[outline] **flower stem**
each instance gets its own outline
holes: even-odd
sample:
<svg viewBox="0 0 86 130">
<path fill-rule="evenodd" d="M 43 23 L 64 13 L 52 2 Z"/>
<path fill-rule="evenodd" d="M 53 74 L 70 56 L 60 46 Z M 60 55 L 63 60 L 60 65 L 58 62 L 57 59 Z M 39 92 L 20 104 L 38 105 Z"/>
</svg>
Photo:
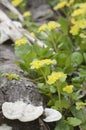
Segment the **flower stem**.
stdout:
<svg viewBox="0 0 86 130">
<path fill-rule="evenodd" d="M 51 35 L 52 33 L 51 40 L 51 41 L 53 45 L 54 51 L 57 52 L 56 44 L 56 40 L 54 35 L 55 35 L 52 31 Z"/>
<path fill-rule="evenodd" d="M 59 85 L 57 88 L 58 93 L 59 103 L 60 113 L 62 111 L 61 102 L 61 95 Z"/>
<path fill-rule="evenodd" d="M 46 80 L 46 76 L 42 69 L 40 69 L 40 71 L 42 74 L 45 81 L 46 84 L 47 78 Z"/>
</svg>

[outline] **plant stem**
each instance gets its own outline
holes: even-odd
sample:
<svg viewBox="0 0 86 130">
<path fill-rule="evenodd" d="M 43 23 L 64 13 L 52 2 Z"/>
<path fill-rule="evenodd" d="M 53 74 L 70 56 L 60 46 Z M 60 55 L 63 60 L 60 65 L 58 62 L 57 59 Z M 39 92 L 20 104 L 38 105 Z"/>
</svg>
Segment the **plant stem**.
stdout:
<svg viewBox="0 0 86 130">
<path fill-rule="evenodd" d="M 54 36 L 55 35 L 52 31 L 51 35 L 52 33 L 51 40 L 51 41 L 53 45 L 54 51 L 57 52 L 56 44 L 56 40 Z"/>
<path fill-rule="evenodd" d="M 53 105 L 54 103 L 53 96 L 50 90 L 50 87 L 47 83 L 47 79 L 45 74 L 41 68 L 40 70 L 45 80 L 45 84 L 48 89 L 50 100 L 52 100 Z"/>
<path fill-rule="evenodd" d="M 61 95 L 59 85 L 57 88 L 58 93 L 59 103 L 60 113 L 62 111 L 61 102 Z"/>
<path fill-rule="evenodd" d="M 44 78 L 46 84 L 47 78 L 46 80 L 46 76 L 42 69 L 40 69 L 41 72 Z"/>
</svg>

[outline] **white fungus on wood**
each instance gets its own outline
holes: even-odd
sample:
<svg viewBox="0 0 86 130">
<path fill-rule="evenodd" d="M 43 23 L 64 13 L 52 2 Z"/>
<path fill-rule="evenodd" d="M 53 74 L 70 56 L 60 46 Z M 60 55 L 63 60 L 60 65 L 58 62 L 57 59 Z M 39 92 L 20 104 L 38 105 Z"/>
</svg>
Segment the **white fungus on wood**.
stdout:
<svg viewBox="0 0 86 130">
<path fill-rule="evenodd" d="M 60 120 L 62 117 L 61 113 L 58 111 L 54 109 L 50 108 L 45 108 L 45 112 L 44 110 L 45 113 L 44 113 L 46 117 L 47 118 L 43 119 L 45 122 L 52 122 Z"/>
<path fill-rule="evenodd" d="M 19 120 L 23 122 L 32 121 L 36 119 L 42 115 L 43 113 L 43 107 L 41 106 L 34 106 L 30 104 L 28 105 L 26 106 L 28 107 L 26 107 L 22 116 L 22 117 L 19 118 Z"/>
<path fill-rule="evenodd" d="M 43 106 L 35 106 L 31 104 L 24 103 L 23 101 L 17 101 L 13 103 L 11 102 L 6 102 L 2 104 L 2 112 L 4 116 L 8 119 L 12 119 L 11 120 L 17 119 L 21 121 L 22 122 L 26 122 L 33 121 L 38 118 L 44 113 L 45 117 L 46 115 L 45 119 L 42 119 L 46 122 L 52 122 L 60 120 L 62 117 L 62 116 L 60 112 L 56 110 L 51 108 L 47 108 L 43 109 Z"/>
<path fill-rule="evenodd" d="M 41 106 L 36 106 L 29 104 L 27 104 L 22 101 L 18 101 L 13 103 L 11 102 L 6 102 L 2 104 L 2 109 L 3 115 L 7 118 L 12 120 L 17 119 L 23 122 L 27 122 L 32 121 L 40 117 L 43 113 L 43 107 Z"/>
<path fill-rule="evenodd" d="M 18 101 L 14 103 L 10 102 L 7 102 L 3 103 L 2 108 L 3 115 L 7 118 L 12 120 L 17 119 L 19 119 L 23 113 L 23 111 L 26 106 L 26 104 L 25 103 L 21 101 Z"/>
</svg>

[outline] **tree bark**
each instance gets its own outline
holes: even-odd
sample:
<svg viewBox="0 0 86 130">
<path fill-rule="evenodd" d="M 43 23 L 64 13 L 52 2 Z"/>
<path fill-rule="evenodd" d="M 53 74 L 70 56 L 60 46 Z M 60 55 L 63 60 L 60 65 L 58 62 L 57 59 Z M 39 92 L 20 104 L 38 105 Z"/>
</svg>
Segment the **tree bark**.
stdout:
<svg viewBox="0 0 86 130">
<path fill-rule="evenodd" d="M 20 39 L 22 36 L 26 36 L 28 40 L 28 44 L 30 44 L 30 42 L 33 43 L 36 39 L 38 44 L 38 45 L 42 47 L 43 47 L 47 46 L 42 42 L 36 38 L 32 37 L 29 32 L 22 27 L 21 23 L 15 22 L 18 24 L 14 24 L 16 23 L 14 22 L 1 10 L 0 11 L 0 22 L 1 20 L 0 27 L 0 33 L 1 35 L 0 40 L 0 44 L 1 44 L 7 40 L 10 39 L 15 42 L 16 39 Z M 19 23 L 19 27 L 18 25 Z"/>
<path fill-rule="evenodd" d="M 2 75 L 0 77 L 0 125 L 5 124 L 6 124 L 12 127 L 12 130 L 40 130 L 39 122 L 38 119 L 32 122 L 28 123 L 23 123 L 16 120 L 12 121 L 5 118 L 2 113 L 2 104 L 5 102 L 13 102 L 22 100 L 24 102 L 29 104 L 29 103 L 34 105 L 37 106 L 43 105 L 43 99 L 41 95 L 40 96 L 39 92 L 34 83 L 33 83 L 29 80 L 25 78 L 23 73 L 18 66 L 17 67 L 15 63 L 14 65 L 14 63 L 16 59 L 16 57 L 14 53 L 13 46 L 11 46 L 11 45 L 7 43 L 5 44 L 0 45 L 0 71 L 2 71 Z M 17 74 L 21 77 L 20 78 L 19 80 L 8 80 L 6 77 L 6 73 L 12 73 Z"/>
</svg>

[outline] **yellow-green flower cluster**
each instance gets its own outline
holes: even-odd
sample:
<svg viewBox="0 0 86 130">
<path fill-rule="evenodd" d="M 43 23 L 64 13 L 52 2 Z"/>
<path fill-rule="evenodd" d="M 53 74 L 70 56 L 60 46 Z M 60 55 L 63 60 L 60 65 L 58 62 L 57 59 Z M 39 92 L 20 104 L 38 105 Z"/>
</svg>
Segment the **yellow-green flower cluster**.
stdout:
<svg viewBox="0 0 86 130">
<path fill-rule="evenodd" d="M 86 14 L 85 9 L 76 9 L 72 14 L 73 17 L 83 15 L 85 12 Z"/>
<path fill-rule="evenodd" d="M 79 3 L 79 8 L 73 11 L 72 16 L 73 17 L 81 16 L 85 16 L 86 12 L 86 3 L 81 3 L 80 5 Z"/>
<path fill-rule="evenodd" d="M 47 26 L 47 27 L 50 31 L 60 27 L 61 25 L 59 23 L 52 21 L 50 21 Z"/>
<path fill-rule="evenodd" d="M 31 13 L 28 11 L 27 11 L 23 13 L 23 17 L 25 18 L 31 16 Z"/>
<path fill-rule="evenodd" d="M 72 35 L 76 35 L 79 34 L 80 30 L 85 29 L 86 27 L 86 2 L 84 3 L 82 3 L 78 4 L 78 8 L 75 9 L 71 15 L 72 17 L 71 23 L 73 24 L 71 27 L 70 32 Z M 76 5 L 76 7 L 77 7 L 77 6 Z"/>
<path fill-rule="evenodd" d="M 69 0 L 69 2 L 67 2 L 67 3 L 68 8 L 70 6 L 74 3 L 74 0 Z"/>
<path fill-rule="evenodd" d="M 31 34 L 31 36 L 35 37 L 35 33 L 33 32 L 29 33 Z"/>
<path fill-rule="evenodd" d="M 56 64 L 56 60 L 47 59 L 45 59 L 41 61 L 43 62 L 43 63 L 47 65 L 54 64 Z"/>
<path fill-rule="evenodd" d="M 54 10 L 57 10 L 63 8 L 67 3 L 67 2 L 63 0 L 64 1 L 62 1 L 58 3 L 57 4 L 54 8 Z"/>
<path fill-rule="evenodd" d="M 24 0 L 12 0 L 12 5 L 16 6 L 16 7 L 20 5 L 23 1 Z"/>
<path fill-rule="evenodd" d="M 52 74 L 48 76 L 48 78 L 47 83 L 51 85 L 52 84 L 54 84 L 57 80 L 64 79 L 65 80 L 67 76 L 65 76 L 67 75 L 62 72 L 52 72 Z"/>
<path fill-rule="evenodd" d="M 56 61 L 54 60 L 49 59 L 45 59 L 43 60 L 36 60 L 32 61 L 31 65 L 31 69 L 38 69 L 46 65 L 56 64 Z"/>
<path fill-rule="evenodd" d="M 18 46 L 24 45 L 28 42 L 26 37 L 22 37 L 21 39 L 17 39 L 15 42 L 15 45 Z"/>
<path fill-rule="evenodd" d="M 85 103 L 81 101 L 79 102 L 77 102 L 76 105 L 76 109 L 78 110 L 82 109 L 85 105 L 86 107 L 86 103 Z"/>
<path fill-rule="evenodd" d="M 47 24 L 44 24 L 40 26 L 38 30 L 38 32 L 42 32 L 46 30 L 47 28 Z"/>
<path fill-rule="evenodd" d="M 85 29 L 86 27 L 86 20 L 84 19 L 80 19 L 82 20 L 75 21 L 73 25 L 70 30 L 70 33 L 73 35 L 77 35 L 79 33 L 80 29 Z"/>
<path fill-rule="evenodd" d="M 10 80 L 18 80 L 20 78 L 19 75 L 10 73 L 7 73 L 6 76 L 7 79 Z"/>
<path fill-rule="evenodd" d="M 44 24 L 39 27 L 38 32 L 42 32 L 48 30 L 53 31 L 51 30 L 55 30 L 55 29 L 60 27 L 61 25 L 58 23 L 54 21 L 50 21 L 48 24 Z"/>
<path fill-rule="evenodd" d="M 80 38 L 86 39 L 86 34 L 82 33 L 81 32 L 79 36 L 82 37 Z"/>
<path fill-rule="evenodd" d="M 67 86 L 63 88 L 63 92 L 64 91 L 68 93 L 72 93 L 73 91 L 73 85 L 67 85 Z"/>
<path fill-rule="evenodd" d="M 69 0 L 69 2 L 66 0 L 62 0 L 58 3 L 56 3 L 58 4 L 54 6 L 54 10 L 57 10 L 62 8 L 66 6 L 71 6 L 74 2 L 74 0 Z"/>
</svg>

